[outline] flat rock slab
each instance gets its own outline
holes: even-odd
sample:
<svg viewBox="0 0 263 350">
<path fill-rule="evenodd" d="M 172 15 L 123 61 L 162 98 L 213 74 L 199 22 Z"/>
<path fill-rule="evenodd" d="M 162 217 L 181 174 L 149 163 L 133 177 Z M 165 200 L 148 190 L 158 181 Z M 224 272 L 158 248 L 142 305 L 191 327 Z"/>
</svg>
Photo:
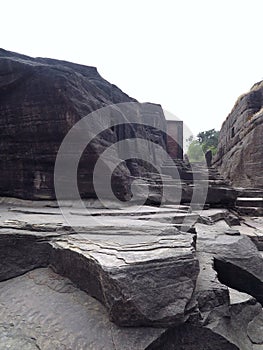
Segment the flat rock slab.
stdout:
<svg viewBox="0 0 263 350">
<path fill-rule="evenodd" d="M 223 220 L 224 220 L 232 226 L 234 224 L 236 225 L 240 223 L 238 217 L 235 215 L 231 213 L 226 209 L 215 208 L 213 209 L 207 209 L 202 211 L 198 220 L 199 223 L 208 224 L 206 225 L 211 225 L 218 221 Z"/>
<path fill-rule="evenodd" d="M 96 300 L 74 286 L 71 281 L 56 274 L 50 269 L 37 269 L 19 277 L 1 283 L 0 294 L 1 313 L 0 334 L 0 349 L 20 350 L 60 350 L 64 349 L 93 350 L 128 350 L 132 349 L 141 350 L 145 349 L 164 333 L 163 329 L 145 327 L 139 328 L 120 328 L 109 321 L 105 308 Z"/>
<path fill-rule="evenodd" d="M 185 318 L 185 308 L 192 296 L 199 270 L 199 265 L 194 253 L 192 242 L 193 238 L 191 234 L 180 234 L 175 230 L 170 229 L 169 232 L 163 231 L 163 237 L 159 229 L 157 233 L 152 230 L 151 234 L 145 237 L 141 232 L 122 230 L 120 237 L 110 230 L 99 231 L 95 234 L 81 234 L 65 237 L 52 241 L 51 264 L 57 272 L 68 277 L 84 290 L 101 301 L 106 307 L 112 320 L 119 325 L 126 326 L 144 325 L 167 326 L 183 322 Z"/>
<path fill-rule="evenodd" d="M 86 211 L 70 202 L 65 204 L 63 208 L 63 216 L 59 208 L 53 208 L 57 204 L 45 201 L 42 206 L 37 202 L 23 203 L 26 201 L 8 200 L 0 200 L 0 228 L 8 228 L 29 230 L 36 231 L 73 231 L 72 227 L 78 232 L 83 226 L 84 230 L 104 226 L 116 228 L 125 227 L 145 226 L 165 227 L 176 222 L 182 223 L 186 217 L 193 223 L 198 219 L 198 213 L 190 213 L 191 209 L 185 206 L 172 206 L 158 207 L 130 205 L 121 209 L 114 207 L 114 203 L 110 203 L 113 208 L 95 208 L 100 204 L 95 202 L 95 207 L 91 207 L 94 202 L 86 203 L 87 207 Z"/>
<path fill-rule="evenodd" d="M 146 207 L 137 211 L 119 210 L 120 216 L 118 217 L 118 209 L 112 210 L 90 208 L 87 213 L 78 212 L 77 208 L 69 207 L 69 213 L 74 213 L 71 217 L 70 226 L 67 219 L 50 207 L 37 207 L 36 212 L 33 207 L 26 207 L 14 205 L 7 206 L 2 203 L 1 207 L 0 230 L 0 237 L 2 245 L 1 255 L 4 261 L 0 269 L 0 279 L 5 280 L 39 267 L 45 267 L 51 265 L 56 272 L 71 279 L 83 290 L 99 300 L 105 305 L 111 318 L 116 324 L 124 326 L 149 326 L 166 327 L 184 322 L 186 318 L 185 311 L 187 305 L 191 299 L 199 272 L 199 264 L 195 255 L 194 244 L 195 236 L 186 232 L 182 233 L 162 219 L 169 214 L 172 218 L 177 217 L 182 221 L 185 216 L 178 207 L 161 209 Z M 157 218 L 151 220 L 156 212 Z"/>
</svg>

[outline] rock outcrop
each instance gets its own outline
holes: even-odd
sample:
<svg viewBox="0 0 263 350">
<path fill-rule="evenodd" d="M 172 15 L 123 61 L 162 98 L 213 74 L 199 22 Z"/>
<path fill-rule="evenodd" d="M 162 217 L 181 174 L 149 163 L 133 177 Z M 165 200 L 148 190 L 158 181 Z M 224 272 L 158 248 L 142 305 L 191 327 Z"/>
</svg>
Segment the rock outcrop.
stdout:
<svg viewBox="0 0 263 350">
<path fill-rule="evenodd" d="M 92 112 L 114 104 L 136 102 L 117 87 L 104 80 L 99 74 L 96 68 L 57 60 L 42 58 L 33 58 L 0 49 L 0 164 L 1 168 L 0 181 L 0 195 L 31 199 L 46 199 L 55 198 L 53 173 L 57 153 L 62 141 L 74 124 Z M 88 124 L 86 132 L 88 137 L 101 125 L 103 131 L 92 140 L 85 150 L 80 160 L 78 171 L 78 183 L 81 194 L 85 197 L 96 197 L 93 182 L 93 167 L 103 151 L 119 140 L 130 138 L 139 138 L 151 141 L 165 148 L 165 139 L 163 133 L 159 129 L 160 125 L 165 127 L 165 119 L 161 106 L 152 104 L 141 104 L 138 111 L 137 105 L 130 108 L 136 122 L 136 114 L 138 121 L 147 120 L 149 127 L 125 125 L 111 127 L 110 122 L 115 113 L 122 113 L 117 107 L 113 107 L 112 114 L 103 118 L 92 119 Z M 113 173 L 112 180 L 113 191 L 119 199 L 129 199 L 131 195 L 130 190 L 130 175 L 134 172 L 144 173 L 144 164 L 140 164 L 130 161 L 123 161 L 122 155 L 117 148 L 113 153 L 114 162 L 119 164 Z M 151 155 L 153 164 L 158 157 L 151 149 L 145 151 Z"/>
<path fill-rule="evenodd" d="M 249 92 L 241 96 L 237 101 L 231 112 L 222 126 L 219 137 L 218 152 L 215 158 L 215 165 L 219 168 L 222 175 L 230 180 L 232 184 L 237 187 L 242 187 L 263 188 L 263 165 L 262 161 L 263 153 L 263 144 L 262 140 L 263 130 L 263 82 L 259 82 L 253 86 Z"/>
<path fill-rule="evenodd" d="M 100 198 L 113 193 L 106 188 L 110 182 L 110 189 L 119 200 L 127 201 L 131 199 L 156 205 L 163 203 L 180 203 L 209 204 L 213 206 L 233 206 L 236 198 L 236 193 L 211 167 L 208 171 L 204 164 L 191 166 L 183 161 L 169 158 L 167 148 L 166 122 L 161 106 L 148 103 L 139 104 L 119 89 L 102 78 L 95 67 L 89 67 L 58 60 L 42 58 L 32 58 L 0 49 L 0 195 L 29 199 L 55 199 L 54 180 L 56 181 L 59 197 L 77 199 L 73 190 L 72 180 L 77 169 L 77 187 L 82 198 Z M 58 177 L 54 176 L 55 163 L 59 149 L 63 154 L 63 160 Z M 74 137 L 68 143 L 68 147 L 65 152 L 62 142 L 71 130 Z M 103 155 L 106 159 L 105 166 L 94 175 L 94 171 Z M 176 137 L 182 141 L 182 122 L 178 122 L 180 126 Z M 79 162 L 74 163 L 80 149 Z"/>
</svg>

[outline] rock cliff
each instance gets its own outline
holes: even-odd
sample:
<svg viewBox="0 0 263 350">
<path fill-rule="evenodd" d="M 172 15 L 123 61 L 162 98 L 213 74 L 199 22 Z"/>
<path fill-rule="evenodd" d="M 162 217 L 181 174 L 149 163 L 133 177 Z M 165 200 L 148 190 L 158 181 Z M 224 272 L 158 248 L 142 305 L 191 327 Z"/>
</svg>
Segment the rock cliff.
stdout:
<svg viewBox="0 0 263 350">
<path fill-rule="evenodd" d="M 56 156 L 61 143 L 68 132 L 80 119 L 103 107 L 115 104 L 129 102 L 136 102 L 117 87 L 111 84 L 100 76 L 96 68 L 47 58 L 33 58 L 0 49 L 0 163 L 1 167 L 0 182 L 0 195 L 31 199 L 55 199 L 53 179 L 54 167 Z M 132 128 L 127 126 L 111 128 L 106 126 L 108 121 L 104 120 L 104 132 L 97 136 L 86 149 L 80 161 L 78 172 L 78 184 L 82 195 L 86 197 L 94 197 L 95 193 L 92 181 L 92 176 L 94 165 L 102 152 L 118 140 L 130 137 L 140 137 L 147 140 L 154 138 L 154 142 L 165 147 L 164 136 L 158 131 L 144 127 Z M 143 172 L 143 166 L 139 167 L 132 162 L 121 162 L 121 155 L 116 151 L 114 156 L 120 164 L 113 174 L 112 181 L 112 186 L 117 196 L 122 199 L 130 196 L 130 184 L 129 177 L 135 170 Z M 142 104 L 149 114 L 153 113 L 158 123 L 164 125 L 165 120 L 161 106 L 150 104 Z M 96 125 L 90 125 L 89 133 L 100 123 L 99 119 Z"/>
<path fill-rule="evenodd" d="M 262 161 L 263 153 L 263 144 L 262 140 L 263 134 L 263 80 L 253 86 L 249 92 L 241 96 L 237 101 L 231 112 L 222 126 L 219 138 L 218 153 L 215 159 L 215 165 L 219 167 L 221 173 L 230 180 L 233 185 L 239 187 L 244 187 L 263 188 L 263 165 Z"/>
</svg>

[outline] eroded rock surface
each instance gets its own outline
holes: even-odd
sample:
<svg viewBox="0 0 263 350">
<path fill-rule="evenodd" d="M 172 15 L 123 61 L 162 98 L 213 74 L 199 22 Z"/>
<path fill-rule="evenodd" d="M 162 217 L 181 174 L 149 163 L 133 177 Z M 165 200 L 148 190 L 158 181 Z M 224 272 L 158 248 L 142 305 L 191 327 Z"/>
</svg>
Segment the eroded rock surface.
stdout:
<svg viewBox="0 0 263 350">
<path fill-rule="evenodd" d="M 81 194 L 86 197 L 91 198 L 96 197 L 93 183 L 93 171 L 96 163 L 101 154 L 113 144 L 120 140 L 131 138 L 139 138 L 150 141 L 144 148 L 140 146 L 140 151 L 148 155 L 150 165 L 158 162 L 158 155 L 152 146 L 151 141 L 165 148 L 165 139 L 162 131 L 165 126 L 165 119 L 161 106 L 152 104 L 131 104 L 137 100 L 131 98 L 114 85 L 102 78 L 95 67 L 90 67 L 63 61 L 43 58 L 33 58 L 0 49 L 0 163 L 1 167 L 0 182 L 0 194 L 15 197 L 31 199 L 42 199 L 55 198 L 54 187 L 54 166 L 57 154 L 62 141 L 72 127 L 84 117 L 89 116 L 88 122 L 77 131 L 76 142 L 80 142 L 84 138 L 93 139 L 89 144 L 85 144 L 79 165 L 78 182 Z M 125 162 L 127 158 L 123 156 L 124 150 L 117 147 L 112 152 L 109 162 L 113 167 L 112 184 L 115 195 L 122 199 L 127 199 L 131 198 L 130 183 L 130 176 L 136 171 L 140 176 L 146 171 L 145 164 L 132 160 Z M 90 113 L 101 108 L 115 104 L 102 116 L 91 117 Z M 123 121 L 115 126 L 110 125 L 115 117 L 123 114 Z M 127 112 L 117 107 L 118 103 L 131 103 Z M 70 158 L 74 157 L 77 153 L 72 141 Z M 146 126 L 136 125 L 136 121 L 145 122 Z M 106 185 L 101 180 L 100 187 Z"/>
<path fill-rule="evenodd" d="M 262 94 L 263 88 L 263 83 L 259 82 L 253 86 L 249 92 L 241 96 L 237 101 L 231 112 L 222 126 L 219 137 L 218 152 L 215 161 L 215 165 L 219 167 L 221 173 L 230 180 L 233 185 L 243 187 L 263 188 L 263 165 L 262 161 L 263 149 L 262 137 L 263 133 L 263 116 L 262 112 L 263 100 Z"/>
<path fill-rule="evenodd" d="M 0 294 L 1 305 L 0 344 L 0 349 L 23 350 L 34 350 L 38 349 L 47 350 L 76 349 L 95 350 L 109 349 L 116 350 L 145 349 L 161 335 L 166 330 L 146 327 L 136 328 L 120 328 L 109 321 L 105 308 L 96 300 L 74 286 L 71 281 L 56 274 L 50 269 L 37 269 L 19 277 L 1 283 Z"/>
</svg>

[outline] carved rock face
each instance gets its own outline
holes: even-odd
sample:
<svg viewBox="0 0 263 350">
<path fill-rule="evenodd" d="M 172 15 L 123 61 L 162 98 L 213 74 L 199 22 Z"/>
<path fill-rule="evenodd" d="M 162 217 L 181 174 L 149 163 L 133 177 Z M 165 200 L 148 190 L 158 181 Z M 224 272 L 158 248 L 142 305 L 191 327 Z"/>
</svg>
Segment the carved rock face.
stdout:
<svg viewBox="0 0 263 350">
<path fill-rule="evenodd" d="M 243 187 L 263 187 L 263 165 L 262 161 L 263 151 L 263 144 L 262 140 L 263 132 L 263 113 L 262 109 L 263 103 L 263 82 L 254 85 L 250 91 L 238 99 L 232 111 L 227 118 L 222 127 L 219 138 L 218 153 L 215 160 L 215 164 L 219 167 L 222 174 L 226 177 L 230 179 L 233 185 Z"/>
<path fill-rule="evenodd" d="M 136 101 L 102 78 L 95 67 L 89 67 L 63 61 L 41 58 L 32 58 L 3 50 L 0 50 L 0 163 L 1 167 L 0 182 L 0 195 L 31 199 L 55 198 L 53 180 L 54 167 L 56 156 L 62 141 L 68 132 L 80 119 L 94 111 L 109 105 Z M 80 190 L 83 196 L 90 197 L 96 197 L 92 183 L 92 174 L 94 165 L 101 153 L 119 139 L 130 135 L 130 130 L 123 128 L 107 129 L 86 148 L 79 165 L 78 173 Z M 121 200 L 129 195 L 129 178 L 131 170 L 124 161 L 115 171 L 112 178 L 112 186 Z M 159 131 L 151 132 L 145 127 L 136 129 L 134 137 L 141 137 L 148 140 L 155 135 L 154 142 L 164 146 L 164 137 Z M 164 124 L 165 120 L 161 107 L 156 105 L 149 104 L 149 108 L 156 108 L 155 118 L 159 123 Z M 114 157 L 121 162 L 121 156 L 117 151 Z M 91 132 L 94 125 L 90 124 Z"/>
</svg>

